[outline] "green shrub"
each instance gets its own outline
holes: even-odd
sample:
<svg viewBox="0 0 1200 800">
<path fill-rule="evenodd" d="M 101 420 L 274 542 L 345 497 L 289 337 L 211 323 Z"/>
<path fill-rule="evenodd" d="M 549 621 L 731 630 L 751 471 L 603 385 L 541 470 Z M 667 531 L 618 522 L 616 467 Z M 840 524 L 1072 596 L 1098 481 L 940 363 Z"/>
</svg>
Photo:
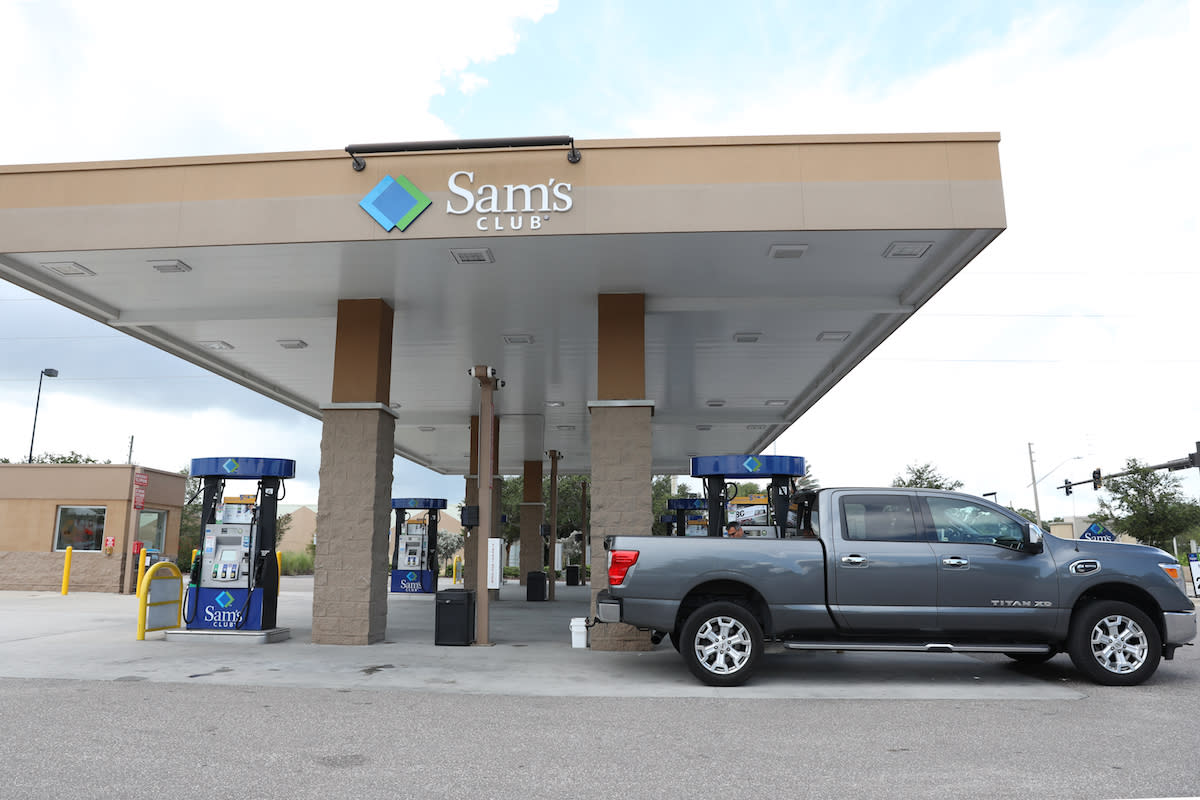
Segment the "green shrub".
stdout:
<svg viewBox="0 0 1200 800">
<path fill-rule="evenodd" d="M 313 574 L 314 564 L 314 558 L 310 553 L 281 552 L 280 575 L 309 575 Z"/>
</svg>

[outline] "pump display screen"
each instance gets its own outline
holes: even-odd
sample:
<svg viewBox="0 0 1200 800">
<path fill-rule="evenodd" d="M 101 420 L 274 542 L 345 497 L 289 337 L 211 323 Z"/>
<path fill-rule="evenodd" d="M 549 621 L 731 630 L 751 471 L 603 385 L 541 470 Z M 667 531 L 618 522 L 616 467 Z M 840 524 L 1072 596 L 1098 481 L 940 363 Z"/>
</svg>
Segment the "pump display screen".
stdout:
<svg viewBox="0 0 1200 800">
<path fill-rule="evenodd" d="M 239 557 L 239 551 L 234 549 L 227 548 L 221 550 L 218 556 L 218 560 L 221 562 L 232 563 L 237 561 Z"/>
</svg>

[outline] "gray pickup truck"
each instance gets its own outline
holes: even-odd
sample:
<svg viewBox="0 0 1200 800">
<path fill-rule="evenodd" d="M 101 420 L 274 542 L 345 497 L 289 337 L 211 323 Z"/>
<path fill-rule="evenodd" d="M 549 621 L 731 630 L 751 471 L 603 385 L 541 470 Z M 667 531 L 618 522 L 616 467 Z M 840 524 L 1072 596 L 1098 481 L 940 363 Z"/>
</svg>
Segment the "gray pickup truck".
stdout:
<svg viewBox="0 0 1200 800">
<path fill-rule="evenodd" d="M 889 651 L 1003 653 L 1020 662 L 1039 663 L 1065 650 L 1079 671 L 1100 685 L 1139 685 L 1196 634 L 1196 615 L 1177 561 L 1164 551 L 1148 546 L 1055 538 L 1010 510 L 974 496 L 932 490 L 839 487 L 796 495 L 791 500 L 799 509 L 793 525 L 748 538 L 630 536 L 607 537 L 609 587 L 596 598 L 599 622 L 622 622 L 652 631 L 655 642 L 668 635 L 691 671 L 705 684 L 738 686 L 752 675 L 768 641 L 796 650 Z"/>
</svg>

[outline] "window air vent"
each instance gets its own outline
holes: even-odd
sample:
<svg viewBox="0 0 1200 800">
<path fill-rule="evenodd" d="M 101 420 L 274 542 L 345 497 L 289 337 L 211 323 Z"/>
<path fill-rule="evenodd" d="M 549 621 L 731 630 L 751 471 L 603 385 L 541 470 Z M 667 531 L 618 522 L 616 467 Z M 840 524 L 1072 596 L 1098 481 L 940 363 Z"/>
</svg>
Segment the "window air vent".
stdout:
<svg viewBox="0 0 1200 800">
<path fill-rule="evenodd" d="M 76 277 L 95 276 L 95 272 L 75 262 L 50 262 L 40 264 L 45 268 L 63 277 Z"/>
<path fill-rule="evenodd" d="M 148 262 L 156 271 L 163 274 L 180 273 L 185 273 L 193 270 L 188 264 L 177 259 L 171 259 L 169 260 L 152 260 Z"/>
<path fill-rule="evenodd" d="M 455 261 L 459 264 L 471 264 L 494 263 L 494 258 L 492 253 L 489 248 L 472 248 L 468 249 L 460 248 L 451 248 L 450 252 Z"/>
<path fill-rule="evenodd" d="M 808 244 L 776 244 L 769 247 L 768 255 L 772 259 L 799 259 L 805 254 Z"/>
<path fill-rule="evenodd" d="M 883 253 L 883 258 L 904 259 L 921 259 L 932 246 L 933 242 L 914 242 L 896 241 L 889 244 L 889 245 Z"/>
</svg>

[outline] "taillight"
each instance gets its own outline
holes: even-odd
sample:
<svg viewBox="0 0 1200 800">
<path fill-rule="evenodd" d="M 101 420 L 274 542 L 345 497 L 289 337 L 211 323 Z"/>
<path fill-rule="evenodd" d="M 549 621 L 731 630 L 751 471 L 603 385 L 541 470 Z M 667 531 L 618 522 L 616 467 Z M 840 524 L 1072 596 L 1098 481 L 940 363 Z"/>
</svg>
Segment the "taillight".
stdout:
<svg viewBox="0 0 1200 800">
<path fill-rule="evenodd" d="M 628 571 L 637 561 L 640 551 L 632 550 L 615 550 L 608 553 L 608 580 L 610 586 L 618 586 L 623 584 Z"/>
</svg>

